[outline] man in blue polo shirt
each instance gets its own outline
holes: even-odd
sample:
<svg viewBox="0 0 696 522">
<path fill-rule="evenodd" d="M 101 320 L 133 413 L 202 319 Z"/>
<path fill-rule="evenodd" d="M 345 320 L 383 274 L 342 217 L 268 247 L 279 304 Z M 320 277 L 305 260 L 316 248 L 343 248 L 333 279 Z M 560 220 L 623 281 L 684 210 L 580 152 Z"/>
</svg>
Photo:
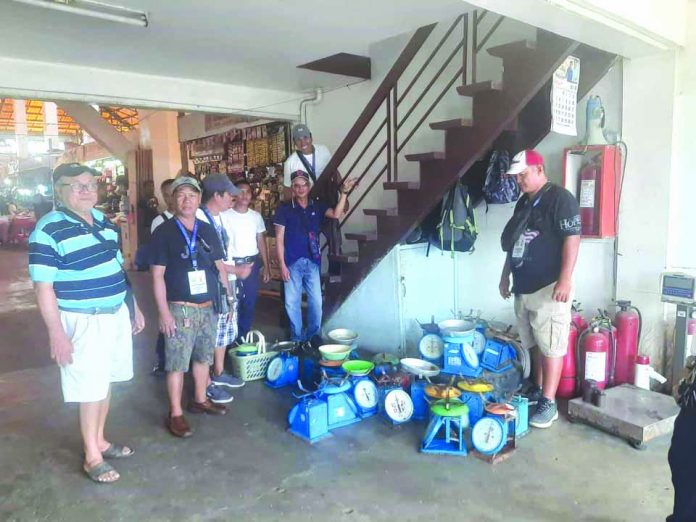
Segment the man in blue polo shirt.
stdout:
<svg viewBox="0 0 696 522">
<path fill-rule="evenodd" d="M 64 402 L 78 402 L 80 423 L 85 455 L 83 469 L 92 480 L 102 483 L 118 481 L 119 473 L 103 459 L 127 457 L 133 455 L 133 449 L 111 443 L 103 435 L 109 404 L 111 383 L 130 380 L 133 375 L 131 334 L 138 334 L 144 327 L 144 318 L 131 294 L 122 264 L 123 260 L 119 247 L 118 230 L 94 206 L 97 202 L 97 171 L 77 163 L 62 164 L 54 170 L 53 177 L 59 207 L 45 215 L 38 223 L 29 240 L 29 273 L 35 287 L 38 306 L 49 333 L 51 356 L 60 367 Z M 131 300 L 133 320 L 126 299 Z"/>
<path fill-rule="evenodd" d="M 344 214 L 348 194 L 356 184 L 356 180 L 348 179 L 341 185 L 339 201 L 334 209 L 330 208 L 323 203 L 309 198 L 311 186 L 309 177 L 306 172 L 299 170 L 291 174 L 292 200 L 280 204 L 274 218 L 277 254 L 281 267 L 285 293 L 285 307 L 290 321 L 292 341 L 307 342 L 320 333 L 322 315 L 322 302 L 320 276 L 321 254 L 319 240 L 321 225 L 324 219 L 341 219 Z M 307 294 L 308 306 L 308 326 L 303 329 L 301 305 L 303 288 Z"/>
</svg>

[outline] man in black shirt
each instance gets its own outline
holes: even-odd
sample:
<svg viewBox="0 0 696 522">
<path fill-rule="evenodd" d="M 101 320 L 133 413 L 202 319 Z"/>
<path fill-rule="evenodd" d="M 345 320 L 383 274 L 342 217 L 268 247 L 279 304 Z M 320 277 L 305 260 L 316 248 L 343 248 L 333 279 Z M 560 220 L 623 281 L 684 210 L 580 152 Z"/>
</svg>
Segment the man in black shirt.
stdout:
<svg viewBox="0 0 696 522">
<path fill-rule="evenodd" d="M 180 177 L 171 184 L 175 206 L 175 215 L 156 229 L 152 241 L 152 264 L 153 288 L 159 314 L 159 329 L 165 336 L 165 366 L 170 404 L 170 412 L 165 423 L 172 434 L 179 437 L 188 437 L 193 433 L 183 414 L 181 402 L 183 389 L 183 375 L 193 359 L 192 370 L 194 381 L 194 399 L 188 406 L 190 413 L 226 414 L 226 407 L 211 402 L 206 396 L 209 368 L 213 360 L 217 322 L 215 303 L 219 299 L 218 280 L 228 289 L 226 272 L 222 263 L 223 253 L 216 232 L 211 225 L 196 218 L 196 213 L 200 204 L 201 190 L 197 180 L 187 177 Z"/>
<path fill-rule="evenodd" d="M 506 226 L 501 239 L 502 245 L 507 254 L 499 286 L 500 295 L 507 300 L 514 293 L 518 332 L 523 346 L 532 353 L 536 388 L 530 398 L 537 401 L 537 410 L 530 420 L 531 425 L 538 428 L 549 428 L 558 417 L 555 395 L 560 379 L 564 357 L 566 353 L 571 317 L 572 289 L 572 274 L 576 262 L 580 241 L 580 219 L 578 203 L 570 192 L 548 181 L 545 172 L 543 157 L 534 150 L 525 150 L 514 156 L 508 174 L 515 175 L 523 195 L 517 203 L 513 216 Z M 510 273 L 513 277 L 513 287 L 510 291 Z"/>
</svg>

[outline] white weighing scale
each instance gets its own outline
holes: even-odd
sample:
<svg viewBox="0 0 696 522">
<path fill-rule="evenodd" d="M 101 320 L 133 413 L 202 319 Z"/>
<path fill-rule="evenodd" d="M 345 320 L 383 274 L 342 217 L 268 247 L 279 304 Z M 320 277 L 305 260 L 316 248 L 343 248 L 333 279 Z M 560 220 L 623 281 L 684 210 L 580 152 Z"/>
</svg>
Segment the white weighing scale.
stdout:
<svg viewBox="0 0 696 522">
<path fill-rule="evenodd" d="M 643 449 L 648 441 L 660 436 L 671 434 L 679 408 L 672 396 L 638 388 L 630 384 L 624 384 L 605 391 L 605 404 L 601 409 L 578 398 L 569 401 L 568 406 L 569 420 L 582 422 L 626 439 L 634 448 Z M 675 384 L 680 378 L 686 363 L 687 347 L 687 321 L 692 315 L 696 306 L 696 280 L 693 276 L 681 273 L 669 272 L 661 274 L 661 301 L 677 305 L 676 330 L 672 372 L 672 380 Z"/>
</svg>

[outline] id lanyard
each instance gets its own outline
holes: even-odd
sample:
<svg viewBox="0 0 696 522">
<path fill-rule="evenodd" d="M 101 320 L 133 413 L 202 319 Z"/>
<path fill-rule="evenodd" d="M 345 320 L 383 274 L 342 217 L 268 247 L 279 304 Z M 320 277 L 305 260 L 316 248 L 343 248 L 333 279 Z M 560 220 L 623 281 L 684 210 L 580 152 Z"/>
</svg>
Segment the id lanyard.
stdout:
<svg viewBox="0 0 696 522">
<path fill-rule="evenodd" d="M 226 260 L 227 258 L 227 247 L 225 237 L 225 233 L 224 229 L 222 225 L 218 225 L 211 215 L 206 207 L 202 206 L 201 209 L 205 215 L 209 222 L 215 229 L 222 248 L 223 253 Z"/>
<path fill-rule="evenodd" d="M 185 228 L 177 217 L 176 222 L 177 226 L 179 229 L 186 242 L 188 253 L 191 259 L 192 265 L 195 271 L 198 267 L 196 242 L 198 229 L 198 222 L 196 219 L 190 238 Z"/>
</svg>

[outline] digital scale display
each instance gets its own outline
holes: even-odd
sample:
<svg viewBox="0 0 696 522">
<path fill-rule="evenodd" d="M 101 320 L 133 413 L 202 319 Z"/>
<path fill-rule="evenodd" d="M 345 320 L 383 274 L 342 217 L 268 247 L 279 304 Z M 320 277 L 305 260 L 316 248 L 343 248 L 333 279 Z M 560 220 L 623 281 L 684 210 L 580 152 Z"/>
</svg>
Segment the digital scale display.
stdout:
<svg viewBox="0 0 696 522">
<path fill-rule="evenodd" d="M 694 303 L 696 294 L 696 279 L 688 274 L 674 273 L 663 273 L 661 279 L 661 287 L 662 301 L 680 304 L 690 304 Z"/>
</svg>

